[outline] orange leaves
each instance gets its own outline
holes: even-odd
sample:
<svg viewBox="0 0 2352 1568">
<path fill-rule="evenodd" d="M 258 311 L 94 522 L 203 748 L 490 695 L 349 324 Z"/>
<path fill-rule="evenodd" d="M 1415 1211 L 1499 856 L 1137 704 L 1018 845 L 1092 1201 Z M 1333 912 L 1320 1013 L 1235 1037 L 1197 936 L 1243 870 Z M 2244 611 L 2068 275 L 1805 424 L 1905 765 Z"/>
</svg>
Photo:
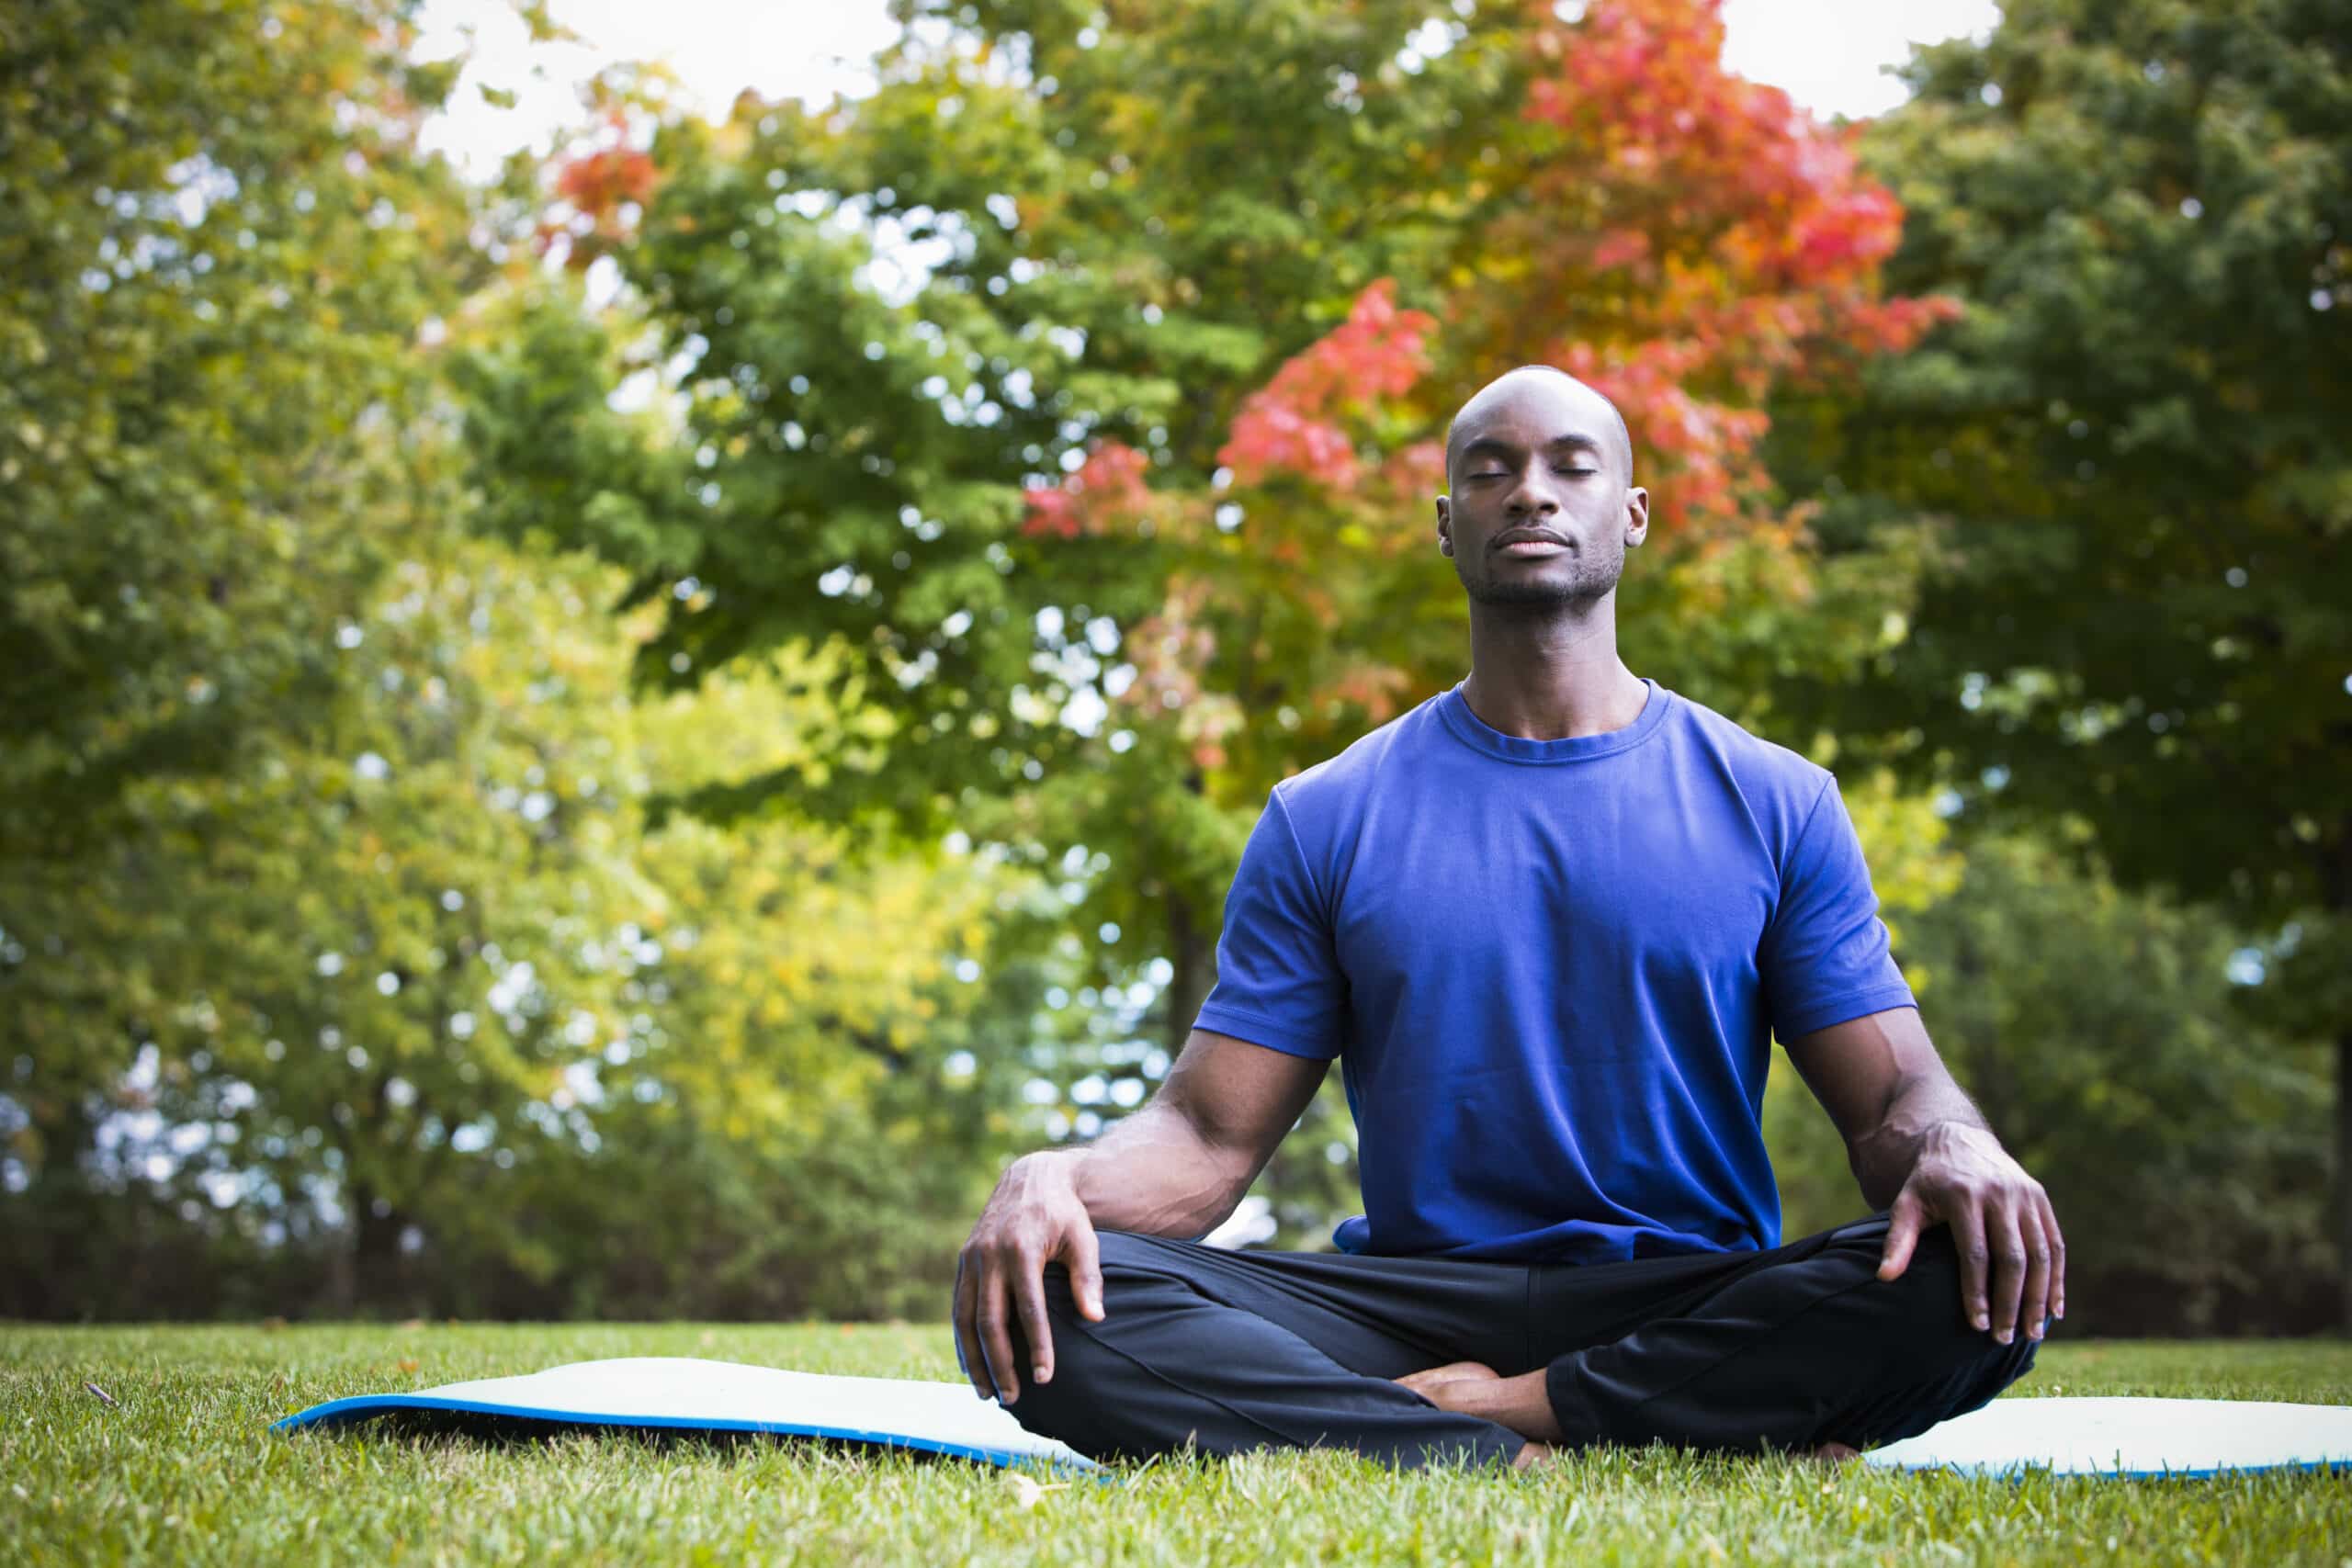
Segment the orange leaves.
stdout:
<svg viewBox="0 0 2352 1568">
<path fill-rule="evenodd" d="M 1135 711 L 1138 724 L 1170 722 L 1196 765 L 1209 770 L 1225 764 L 1224 739 L 1248 723 L 1242 708 L 1233 695 L 1204 690 L 1201 677 L 1208 670 L 1218 643 L 1205 618 L 1214 589 L 1204 578 L 1180 575 L 1170 581 L 1161 609 L 1136 625 L 1126 641 L 1127 655 L 1136 673 L 1116 701 Z"/>
<path fill-rule="evenodd" d="M 612 147 L 582 155 L 560 165 L 556 177 L 556 193 L 584 215 L 600 221 L 613 214 L 626 202 L 642 202 L 652 191 L 656 170 L 650 155 L 633 148 Z"/>
<path fill-rule="evenodd" d="M 538 247 L 544 254 L 562 242 L 565 265 L 577 269 L 628 240 L 644 206 L 660 182 L 660 169 L 642 145 L 657 120 L 665 70 L 632 66 L 600 73 L 590 88 L 598 111 L 595 130 L 581 135 L 572 151 L 552 157 L 551 201 L 536 231 Z"/>
<path fill-rule="evenodd" d="M 1021 530 L 1024 535 L 1075 538 L 1082 534 L 1103 535 L 1121 523 L 1132 523 L 1148 513 L 1152 500 L 1143 479 L 1148 460 L 1144 453 L 1124 443 L 1108 441 L 1096 444 L 1082 466 L 1057 486 L 1035 486 L 1026 491 L 1026 514 Z"/>
<path fill-rule="evenodd" d="M 1347 665 L 1337 678 L 1317 690 L 1313 700 L 1317 706 L 1336 703 L 1361 707 L 1369 725 L 1383 725 L 1401 712 L 1414 693 L 1414 678 L 1405 670 L 1374 660 L 1364 660 Z"/>
<path fill-rule="evenodd" d="M 1363 289 L 1342 324 L 1286 362 L 1268 384 L 1246 400 L 1218 458 L 1244 486 L 1258 483 L 1273 472 L 1289 471 L 1341 492 L 1354 488 L 1360 477 L 1355 443 L 1340 419 L 1367 412 L 1377 400 L 1400 396 L 1418 382 L 1430 363 L 1426 341 L 1437 323 L 1427 312 L 1396 308 L 1394 280 L 1383 278 Z"/>
<path fill-rule="evenodd" d="M 634 147 L 615 144 L 576 155 L 557 164 L 553 189 L 559 201 L 538 226 L 536 238 L 543 254 L 560 241 L 566 243 L 565 265 L 579 269 L 629 236 L 635 215 L 653 191 L 659 174 L 650 155 Z"/>
<path fill-rule="evenodd" d="M 1467 260 L 1481 277 L 1526 279 L 1526 284 L 1467 290 L 1447 308 L 1473 363 L 1500 367 L 1537 356 L 1568 368 L 1615 398 L 1633 430 L 1667 535 L 1761 525 L 1769 485 L 1753 451 L 1767 424 L 1759 407 L 1775 384 L 1847 351 L 1878 353 L 1902 349 L 1953 309 L 1948 302 L 1881 299 L 1877 271 L 1901 236 L 1900 203 L 1859 167 L 1850 131 L 1823 126 L 1780 91 L 1725 71 L 1719 0 L 1595 0 L 1570 22 L 1547 0 L 1530 0 L 1521 15 L 1523 62 L 1530 74 L 1516 135 L 1503 130 L 1498 180 L 1512 186 L 1510 200 L 1473 241 Z"/>
</svg>

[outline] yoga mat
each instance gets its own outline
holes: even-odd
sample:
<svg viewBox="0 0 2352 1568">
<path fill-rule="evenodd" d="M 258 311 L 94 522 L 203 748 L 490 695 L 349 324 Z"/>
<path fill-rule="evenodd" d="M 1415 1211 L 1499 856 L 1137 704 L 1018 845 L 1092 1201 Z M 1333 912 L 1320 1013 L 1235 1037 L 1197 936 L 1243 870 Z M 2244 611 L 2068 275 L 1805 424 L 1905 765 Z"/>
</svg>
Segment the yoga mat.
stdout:
<svg viewBox="0 0 2352 1568">
<path fill-rule="evenodd" d="M 273 1424 L 276 1430 L 345 1423 L 395 1411 L 437 1411 L 584 1425 L 806 1435 L 953 1455 L 1008 1466 L 1039 1460 L 1061 1469 L 1096 1469 L 1095 1463 L 1060 1442 L 1029 1434 L 1004 1408 L 978 1397 L 968 1383 L 827 1375 L 689 1358 L 621 1358 L 569 1364 L 529 1374 L 458 1382 L 413 1392 L 354 1396 L 315 1405 Z"/>
<path fill-rule="evenodd" d="M 2038 1470 L 2061 1474 L 2125 1477 L 2198 1477 L 2231 1472 L 2352 1466 L 2352 1407 L 2275 1403 L 2132 1397 L 2011 1397 L 1942 1423 L 1917 1437 L 1871 1450 L 1864 1462 L 1891 1468 L 1951 1470 L 1963 1474 L 2001 1475 Z"/>
<path fill-rule="evenodd" d="M 967 1383 L 825 1375 L 696 1359 L 630 1358 L 574 1363 L 524 1375 L 452 1383 L 413 1392 L 353 1396 L 319 1404 L 275 1422 L 274 1430 L 337 1425 L 397 1411 L 438 1411 L 582 1425 L 804 1435 L 953 1455 L 1004 1466 L 1041 1461 L 1065 1471 L 1102 1468 L 1064 1444 L 1030 1434 L 1003 1408 L 977 1397 Z M 2279 1468 L 2352 1467 L 2352 1407 L 2185 1399 L 2011 1397 L 1863 1456 L 1872 1466 L 1992 1475 L 2029 1472 L 2123 1477 L 2190 1477 Z"/>
</svg>

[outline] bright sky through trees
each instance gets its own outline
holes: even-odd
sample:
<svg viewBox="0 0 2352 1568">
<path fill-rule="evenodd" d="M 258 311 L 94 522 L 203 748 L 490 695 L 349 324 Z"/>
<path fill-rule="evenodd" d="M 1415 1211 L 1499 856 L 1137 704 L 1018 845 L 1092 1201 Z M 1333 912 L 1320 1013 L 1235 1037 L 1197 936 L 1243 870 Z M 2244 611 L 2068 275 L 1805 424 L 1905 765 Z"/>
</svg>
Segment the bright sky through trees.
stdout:
<svg viewBox="0 0 2352 1568">
<path fill-rule="evenodd" d="M 479 177 L 516 147 L 545 148 L 554 130 L 579 118 L 578 85 L 606 63 L 639 59 L 665 61 L 706 112 L 718 113 L 747 85 L 768 96 L 820 97 L 831 93 L 860 94 L 871 84 L 870 57 L 895 35 L 885 0 L 668 0 L 650 6 L 626 0 L 553 0 L 551 15 L 582 41 L 533 45 L 509 0 L 428 0 L 419 54 L 443 59 L 466 47 L 465 29 L 471 28 L 475 57 L 445 112 L 427 134 L 427 145 L 447 150 Z M 1725 0 L 1726 64 L 1737 73 L 1781 86 L 1819 115 L 1874 116 L 1902 101 L 1903 88 L 1883 69 L 1905 58 L 1910 44 L 1986 31 L 1998 20 L 1995 0 Z M 482 85 L 516 95 L 514 108 L 493 107 L 477 89 Z"/>
</svg>

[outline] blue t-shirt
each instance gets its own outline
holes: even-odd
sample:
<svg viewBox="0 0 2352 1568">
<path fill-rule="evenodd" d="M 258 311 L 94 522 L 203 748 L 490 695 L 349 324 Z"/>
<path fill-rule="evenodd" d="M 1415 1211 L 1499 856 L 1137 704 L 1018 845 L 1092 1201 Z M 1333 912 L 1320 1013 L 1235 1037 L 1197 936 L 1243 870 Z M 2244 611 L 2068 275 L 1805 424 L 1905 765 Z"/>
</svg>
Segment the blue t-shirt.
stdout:
<svg viewBox="0 0 2352 1568">
<path fill-rule="evenodd" d="M 1778 1246 L 1781 1213 L 1759 1120 L 1770 1042 L 1915 1002 L 1893 958 L 1858 839 L 1831 773 L 1651 681 L 1644 711 L 1626 728 L 1588 737 L 1537 741 L 1503 734 L 1477 718 L 1456 685 L 1272 789 L 1226 901 L 1216 981 L 1196 1025 L 1292 1055 L 1339 1060 L 1357 1126 L 1364 1215 L 1342 1223 L 1335 1240 L 1347 1252 L 1582 1263 Z"/>
</svg>

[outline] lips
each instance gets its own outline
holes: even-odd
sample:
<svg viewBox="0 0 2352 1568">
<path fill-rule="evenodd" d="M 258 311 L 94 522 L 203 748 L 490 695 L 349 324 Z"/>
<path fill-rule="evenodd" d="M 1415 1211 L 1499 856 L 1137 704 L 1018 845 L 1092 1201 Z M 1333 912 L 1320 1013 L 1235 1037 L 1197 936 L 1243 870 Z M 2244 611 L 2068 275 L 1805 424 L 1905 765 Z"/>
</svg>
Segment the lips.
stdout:
<svg viewBox="0 0 2352 1568">
<path fill-rule="evenodd" d="M 1564 536 L 1546 529 L 1517 529 L 1498 535 L 1493 542 L 1492 547 L 1506 553 L 1536 555 L 1568 547 L 1568 542 Z"/>
</svg>

